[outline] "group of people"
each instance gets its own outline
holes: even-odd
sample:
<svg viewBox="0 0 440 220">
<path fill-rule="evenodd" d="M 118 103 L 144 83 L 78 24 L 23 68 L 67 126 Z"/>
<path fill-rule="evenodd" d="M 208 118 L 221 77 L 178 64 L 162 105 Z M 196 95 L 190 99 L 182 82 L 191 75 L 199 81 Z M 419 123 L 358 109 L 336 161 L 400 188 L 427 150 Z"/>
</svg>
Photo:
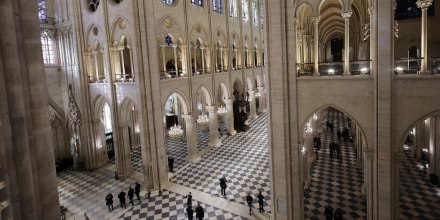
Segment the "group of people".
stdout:
<svg viewBox="0 0 440 220">
<path fill-rule="evenodd" d="M 342 138 L 344 142 L 345 141 L 349 141 L 350 139 L 350 132 L 348 128 L 344 128 L 341 133 L 340 129 L 339 131 L 338 129 L 337 134 L 338 141 L 341 141 Z"/>
<path fill-rule="evenodd" d="M 262 213 L 264 212 L 264 196 L 263 196 L 261 191 L 259 191 L 259 195 L 257 197 L 258 202 L 259 206 L 259 212 Z M 246 200 L 249 207 L 249 212 L 251 216 L 253 212 L 252 208 L 253 206 L 253 201 L 254 199 L 249 192 L 247 196 L 246 195 Z"/>
<path fill-rule="evenodd" d="M 134 207 L 134 204 L 133 199 L 135 194 L 137 198 L 140 202 L 140 195 L 141 185 L 137 182 L 135 182 L 135 186 L 134 190 L 130 185 L 127 193 L 123 192 L 125 191 L 121 191 L 118 195 L 118 198 L 120 203 L 120 207 L 122 208 L 126 208 L 126 197 L 128 197 L 130 201 L 130 202 Z M 110 193 L 105 197 L 106 204 L 108 207 L 110 213 L 114 208 L 113 205 L 113 197 L 112 193 Z"/>
<path fill-rule="evenodd" d="M 187 200 L 187 206 L 186 210 L 187 214 L 189 220 L 193 220 L 194 211 L 192 208 L 192 196 L 190 191 L 189 194 L 186 196 Z M 204 216 L 204 210 L 200 203 L 199 202 L 195 210 L 196 214 L 196 219 L 201 220 L 203 220 Z"/>
<path fill-rule="evenodd" d="M 333 208 L 331 206 L 327 206 L 325 209 L 325 214 L 326 220 L 342 220 L 342 212 L 340 208 L 337 208 L 337 209 L 333 211 Z"/>
</svg>

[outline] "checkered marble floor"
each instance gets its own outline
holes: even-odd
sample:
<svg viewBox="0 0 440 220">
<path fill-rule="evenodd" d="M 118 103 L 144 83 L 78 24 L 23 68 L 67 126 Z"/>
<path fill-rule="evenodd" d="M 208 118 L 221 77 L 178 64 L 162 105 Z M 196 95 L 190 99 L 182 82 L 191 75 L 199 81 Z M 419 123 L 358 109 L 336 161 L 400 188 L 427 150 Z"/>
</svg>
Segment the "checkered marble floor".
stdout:
<svg viewBox="0 0 440 220">
<path fill-rule="evenodd" d="M 60 204 L 68 209 L 67 214 L 67 219 L 84 219 L 83 215 L 85 211 L 90 219 L 110 219 L 115 217 L 122 210 L 117 205 L 117 195 L 121 190 L 128 191 L 129 184 L 134 188 L 135 179 L 127 178 L 124 180 L 114 180 L 114 173 L 104 168 L 92 172 L 84 171 L 64 171 L 58 175 L 58 188 Z M 115 210 L 111 213 L 108 212 L 108 208 L 105 204 L 105 197 L 108 193 L 112 193 L 114 197 L 114 204 Z"/>
<path fill-rule="evenodd" d="M 137 172 L 142 173 L 142 161 L 141 148 L 139 147 L 140 148 L 132 149 L 131 154 L 131 161 L 133 170 Z"/>
<path fill-rule="evenodd" d="M 199 125 L 198 123 L 194 123 L 196 124 L 196 128 L 197 144 L 198 152 L 200 152 L 207 148 L 209 143 L 210 139 L 209 125 L 203 126 Z"/>
<path fill-rule="evenodd" d="M 399 194 L 400 198 L 399 207 L 400 214 L 399 215 L 399 219 L 440 219 L 440 188 L 431 184 L 428 180 L 427 174 L 423 170 L 423 165 L 413 157 L 413 153 L 409 151 L 405 151 L 403 156 L 401 157 L 400 168 L 400 183 Z"/>
<path fill-rule="evenodd" d="M 225 136 L 221 147 L 211 149 L 208 153 L 204 155 L 200 161 L 189 166 L 183 171 L 171 179 L 172 182 L 203 192 L 216 196 L 220 196 L 219 178 L 225 176 L 228 181 L 228 186 L 226 191 L 227 199 L 246 205 L 245 198 L 248 191 L 256 196 L 260 189 L 265 197 L 265 210 L 270 212 L 270 190 L 269 167 L 268 155 L 267 118 L 266 113 L 262 113 L 259 117 L 251 121 L 251 129 L 247 132 L 239 133 L 233 137 L 229 136 Z M 258 203 L 255 199 L 253 203 Z"/>
<path fill-rule="evenodd" d="M 149 200 L 145 198 L 139 203 L 135 203 L 135 207 L 130 207 L 127 212 L 120 216 L 119 219 L 127 220 L 131 220 L 144 219 L 151 220 L 168 219 L 173 220 L 188 219 L 186 211 L 186 198 L 182 195 L 165 190 L 164 190 L 160 196 Z M 201 203 L 201 205 L 204 209 L 205 213 L 205 219 L 216 219 L 221 220 L 226 219 L 237 220 L 241 219 L 246 220 L 248 219 L 237 215 L 220 209 L 206 204 Z M 195 199 L 193 199 L 193 211 L 196 208 L 198 201 Z M 194 214 L 194 220 L 195 218 L 195 212 Z"/>
<path fill-rule="evenodd" d="M 333 133 L 329 130 L 324 129 L 321 136 L 322 147 L 319 153 L 319 160 L 315 161 L 312 166 L 311 183 L 310 187 L 304 191 L 304 209 L 305 219 L 325 219 L 324 213 L 326 205 L 330 205 L 334 209 L 339 208 L 342 210 L 344 219 L 366 219 L 366 200 L 361 194 L 361 188 L 363 181 L 363 171 L 356 167 L 356 150 L 354 144 L 347 141 L 339 141 L 342 156 L 339 160 L 336 156 L 330 157 L 329 144 L 334 141 L 338 143 L 337 136 L 337 129 L 346 127 L 350 120 L 337 110 L 332 108 L 327 108 L 326 112 L 328 121 L 333 122 L 334 126 Z"/>
</svg>

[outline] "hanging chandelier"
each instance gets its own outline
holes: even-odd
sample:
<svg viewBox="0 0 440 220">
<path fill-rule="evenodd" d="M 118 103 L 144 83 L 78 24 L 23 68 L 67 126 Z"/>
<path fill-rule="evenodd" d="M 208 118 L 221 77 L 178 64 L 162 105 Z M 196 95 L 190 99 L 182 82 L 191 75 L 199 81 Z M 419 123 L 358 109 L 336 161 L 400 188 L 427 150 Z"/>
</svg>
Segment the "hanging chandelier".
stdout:
<svg viewBox="0 0 440 220">
<path fill-rule="evenodd" d="M 173 124 L 175 125 L 171 127 L 168 133 L 170 137 L 176 139 L 180 138 L 183 134 L 183 131 L 180 125 Z"/>
<path fill-rule="evenodd" d="M 227 110 L 226 107 L 220 106 L 222 107 L 219 107 L 217 112 L 218 116 L 222 117 L 226 115 L 227 114 Z"/>
<path fill-rule="evenodd" d="M 202 114 L 198 116 L 197 122 L 198 124 L 203 126 L 204 125 L 210 124 L 209 123 L 209 119 L 207 115 Z"/>
<path fill-rule="evenodd" d="M 258 90 L 255 94 L 255 97 L 261 97 L 261 94 Z"/>
</svg>

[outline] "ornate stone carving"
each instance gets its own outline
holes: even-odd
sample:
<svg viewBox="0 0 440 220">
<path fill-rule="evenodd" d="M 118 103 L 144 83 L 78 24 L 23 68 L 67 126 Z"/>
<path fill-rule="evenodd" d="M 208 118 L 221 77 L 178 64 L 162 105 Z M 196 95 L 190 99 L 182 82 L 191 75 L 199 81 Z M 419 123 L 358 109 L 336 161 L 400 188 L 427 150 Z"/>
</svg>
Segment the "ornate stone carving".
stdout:
<svg viewBox="0 0 440 220">
<path fill-rule="evenodd" d="M 352 15 L 352 11 L 344 11 L 346 12 L 342 12 L 341 15 L 344 19 L 350 19 L 351 15 Z"/>
<path fill-rule="evenodd" d="M 81 113 L 76 101 L 76 100 L 73 94 L 72 86 L 73 85 L 69 84 L 68 91 L 69 100 L 68 111 L 68 124 L 70 129 L 73 130 L 80 127 L 82 123 L 81 118 Z"/>
<path fill-rule="evenodd" d="M 315 16 L 311 18 L 312 22 L 315 23 L 319 23 L 321 17 L 319 16 Z"/>
<path fill-rule="evenodd" d="M 420 0 L 416 2 L 418 8 L 425 9 L 426 9 L 432 5 L 432 0 Z"/>
</svg>

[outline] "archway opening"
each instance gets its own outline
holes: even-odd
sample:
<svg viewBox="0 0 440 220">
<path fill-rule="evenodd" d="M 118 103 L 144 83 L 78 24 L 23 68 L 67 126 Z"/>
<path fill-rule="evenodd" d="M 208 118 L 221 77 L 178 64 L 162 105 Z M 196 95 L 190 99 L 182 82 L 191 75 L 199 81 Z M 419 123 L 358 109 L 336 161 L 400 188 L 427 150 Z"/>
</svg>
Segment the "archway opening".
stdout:
<svg viewBox="0 0 440 220">
<path fill-rule="evenodd" d="M 304 191 L 304 217 L 308 219 L 312 219 L 319 216 L 323 216 L 326 211 L 326 207 L 332 207 L 332 213 L 338 208 L 342 211 L 344 218 L 366 218 L 367 212 L 366 197 L 362 194 L 365 192 L 362 152 L 366 145 L 365 137 L 359 125 L 348 115 L 334 107 L 326 106 L 312 113 L 305 121 L 302 127 L 300 141 L 302 172 Z M 319 200 L 319 205 L 315 202 Z"/>
<path fill-rule="evenodd" d="M 438 202 L 440 199 L 440 190 L 438 178 L 440 174 L 440 111 L 423 118 L 412 125 L 407 131 L 400 143 L 400 149 L 401 153 L 399 171 L 399 219 L 436 219 L 440 214 L 440 205 Z"/>
</svg>

